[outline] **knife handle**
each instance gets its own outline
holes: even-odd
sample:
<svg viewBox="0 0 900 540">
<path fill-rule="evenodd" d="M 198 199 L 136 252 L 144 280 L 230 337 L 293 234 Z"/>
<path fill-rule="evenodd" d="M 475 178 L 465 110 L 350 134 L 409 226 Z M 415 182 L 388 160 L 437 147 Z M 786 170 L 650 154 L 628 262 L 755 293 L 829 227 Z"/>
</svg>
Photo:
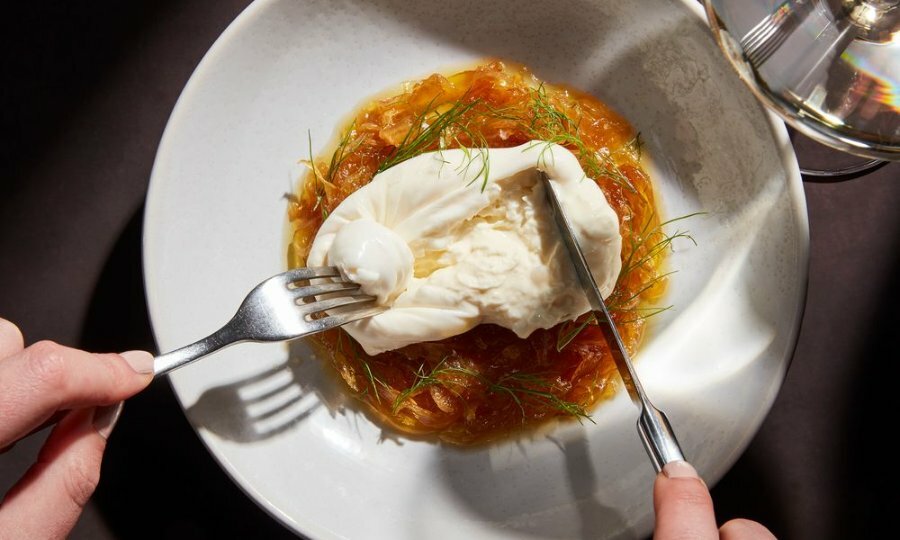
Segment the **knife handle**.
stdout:
<svg viewBox="0 0 900 540">
<path fill-rule="evenodd" d="M 655 471 L 659 473 L 665 464 L 674 461 L 685 461 L 684 456 L 670 424 L 665 414 L 648 403 L 643 409 L 637 423 L 637 428 L 643 444 L 650 458 Z"/>
</svg>

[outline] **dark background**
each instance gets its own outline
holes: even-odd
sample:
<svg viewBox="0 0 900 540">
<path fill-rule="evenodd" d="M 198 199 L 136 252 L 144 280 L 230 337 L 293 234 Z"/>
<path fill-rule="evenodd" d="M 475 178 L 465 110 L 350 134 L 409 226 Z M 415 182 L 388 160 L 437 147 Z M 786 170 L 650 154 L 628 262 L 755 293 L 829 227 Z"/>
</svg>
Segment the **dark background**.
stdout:
<svg viewBox="0 0 900 540">
<path fill-rule="evenodd" d="M 17 323 L 30 343 L 44 338 L 97 351 L 155 350 L 147 316 L 141 273 L 141 227 L 143 203 L 156 148 L 176 98 L 204 53 L 249 0 L 96 0 L 92 1 L 7 3 L 0 21 L 0 134 L 0 315 Z M 743 516 L 763 521 L 781 538 L 875 538 L 888 529 L 899 498 L 888 483 L 898 477 L 884 437 L 892 432 L 890 399 L 900 353 L 894 325 L 900 294 L 900 176 L 900 164 L 892 164 L 862 177 L 839 183 L 806 183 L 812 245 L 808 303 L 795 358 L 774 408 L 746 453 L 713 491 L 720 520 Z M 160 380 L 130 402 L 109 443 L 100 486 L 71 537 L 81 539 L 150 538 L 293 537 L 246 498 L 213 461 L 185 419 L 166 380 Z M 0 457 L 0 493 L 5 492 L 32 461 L 46 433 L 40 433 Z M 796 138 L 801 163 L 836 160 L 833 152 Z"/>
</svg>

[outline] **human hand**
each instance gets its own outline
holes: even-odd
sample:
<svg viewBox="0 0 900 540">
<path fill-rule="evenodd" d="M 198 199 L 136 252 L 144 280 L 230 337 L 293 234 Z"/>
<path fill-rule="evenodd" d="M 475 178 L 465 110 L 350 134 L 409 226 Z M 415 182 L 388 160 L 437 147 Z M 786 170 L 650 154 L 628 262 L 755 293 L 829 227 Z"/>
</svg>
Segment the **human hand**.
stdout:
<svg viewBox="0 0 900 540">
<path fill-rule="evenodd" d="M 691 465 L 683 461 L 668 463 L 657 476 L 654 486 L 654 504 L 656 516 L 656 524 L 654 532 L 654 540 L 678 540 L 688 538 L 699 540 L 771 540 L 775 539 L 771 532 L 759 523 L 743 519 L 733 519 L 717 529 L 712 500 L 706 485 Z"/>
<path fill-rule="evenodd" d="M 120 354 L 94 354 L 69 348 L 50 342 L 39 342 L 25 349 L 22 334 L 14 324 L 0 318 L 0 454 L 18 440 L 57 419 L 56 425 L 39 453 L 37 461 L 0 502 L 0 539 L 49 539 L 64 538 L 75 524 L 84 505 L 92 494 L 99 480 L 101 460 L 105 445 L 122 409 L 122 401 L 145 388 L 152 380 L 152 355 L 141 350 Z"/>
</svg>

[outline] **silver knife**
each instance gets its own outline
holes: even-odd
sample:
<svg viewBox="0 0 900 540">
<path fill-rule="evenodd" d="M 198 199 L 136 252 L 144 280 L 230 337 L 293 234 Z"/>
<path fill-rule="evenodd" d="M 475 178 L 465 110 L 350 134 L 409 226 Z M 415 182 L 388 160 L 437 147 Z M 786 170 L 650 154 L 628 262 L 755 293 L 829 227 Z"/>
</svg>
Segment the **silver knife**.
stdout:
<svg viewBox="0 0 900 540">
<path fill-rule="evenodd" d="M 652 404 L 646 394 L 637 376 L 628 353 L 612 320 L 569 222 L 566 217 L 546 172 L 540 171 L 540 176 L 552 214 L 574 266 L 581 286 L 585 293 L 597 322 L 607 339 L 619 373 L 631 399 L 642 410 L 637 423 L 638 433 L 656 471 L 660 472 L 664 465 L 673 461 L 684 460 L 683 454 L 666 415 Z"/>
</svg>

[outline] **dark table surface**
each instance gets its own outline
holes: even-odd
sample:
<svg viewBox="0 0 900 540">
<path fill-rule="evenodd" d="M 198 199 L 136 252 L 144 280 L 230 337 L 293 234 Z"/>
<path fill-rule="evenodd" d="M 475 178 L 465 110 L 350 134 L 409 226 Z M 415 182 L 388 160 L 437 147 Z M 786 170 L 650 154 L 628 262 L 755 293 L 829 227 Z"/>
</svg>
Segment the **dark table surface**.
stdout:
<svg viewBox="0 0 900 540">
<path fill-rule="evenodd" d="M 249 0 L 136 0 L 95 2 L 17 2 L 5 6 L 0 27 L 0 65 L 4 79 L 0 101 L 2 174 L 0 178 L 0 315 L 19 324 L 29 342 L 46 339 L 93 350 L 155 349 L 146 311 L 141 274 L 141 223 L 144 198 L 157 145 L 179 93 L 204 53 Z M 805 183 L 811 233 L 811 258 L 808 300 L 798 347 L 784 385 L 771 412 L 750 447 L 713 491 L 719 520 L 740 516 L 761 520 L 781 538 L 873 538 L 886 529 L 899 500 L 889 483 L 897 476 L 880 428 L 890 417 L 889 397 L 900 350 L 894 329 L 900 289 L 900 164 L 891 164 L 872 173 L 841 183 Z M 241 492 L 218 467 L 189 426 L 166 380 L 161 380 L 130 401 L 109 443 L 100 486 L 72 535 L 72 539 L 293 537 Z M 0 494 L 6 491 L 33 459 L 46 434 L 40 432 L 0 457 Z M 796 145 L 801 163 L 834 159 L 832 151 L 798 139 Z"/>
</svg>

